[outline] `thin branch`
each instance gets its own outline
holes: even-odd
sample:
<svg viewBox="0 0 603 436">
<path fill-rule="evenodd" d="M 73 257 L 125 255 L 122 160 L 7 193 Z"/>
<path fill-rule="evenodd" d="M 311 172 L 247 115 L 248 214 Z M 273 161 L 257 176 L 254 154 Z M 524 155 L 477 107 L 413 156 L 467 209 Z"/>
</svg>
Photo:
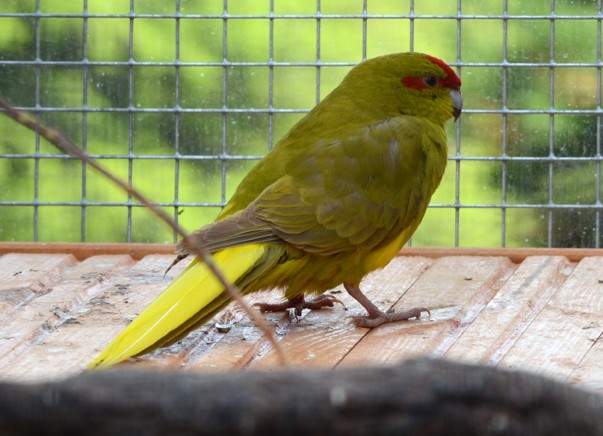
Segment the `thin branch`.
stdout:
<svg viewBox="0 0 603 436">
<path fill-rule="evenodd" d="M 25 113 L 14 108 L 0 96 L 0 107 L 6 115 L 27 128 L 35 132 L 64 152 L 78 158 L 99 172 L 153 212 L 156 216 L 167 224 L 179 234 L 188 248 L 203 261 L 228 293 L 231 298 L 238 303 L 268 339 L 279 356 L 282 365 L 286 365 L 288 361 L 287 357 L 262 317 L 246 303 L 237 287 L 236 287 L 226 279 L 210 255 L 201 244 L 189 238 L 185 230 L 163 210 L 148 199 L 133 187 L 116 176 L 102 166 L 59 131 L 36 121 Z"/>
</svg>

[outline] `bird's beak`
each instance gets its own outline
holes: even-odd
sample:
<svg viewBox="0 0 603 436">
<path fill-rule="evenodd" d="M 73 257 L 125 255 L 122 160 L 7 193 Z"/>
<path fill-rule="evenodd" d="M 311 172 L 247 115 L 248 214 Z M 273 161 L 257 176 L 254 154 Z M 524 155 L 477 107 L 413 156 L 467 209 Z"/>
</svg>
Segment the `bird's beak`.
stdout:
<svg viewBox="0 0 603 436">
<path fill-rule="evenodd" d="M 456 123 L 462 111 L 463 101 L 462 95 L 460 91 L 461 90 L 450 90 L 450 94 L 453 104 L 453 115 Z"/>
</svg>

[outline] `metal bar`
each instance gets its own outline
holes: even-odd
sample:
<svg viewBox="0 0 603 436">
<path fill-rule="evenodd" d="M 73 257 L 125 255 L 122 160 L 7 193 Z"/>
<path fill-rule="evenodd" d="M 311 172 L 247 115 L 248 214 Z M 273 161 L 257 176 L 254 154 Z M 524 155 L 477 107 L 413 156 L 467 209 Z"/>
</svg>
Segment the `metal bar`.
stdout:
<svg viewBox="0 0 603 436">
<path fill-rule="evenodd" d="M 454 209 L 459 207 L 465 209 L 527 209 L 550 210 L 576 209 L 583 210 L 603 210 L 603 205 L 597 204 L 548 204 L 508 203 L 504 204 L 500 203 L 489 203 L 485 204 L 475 203 L 461 203 L 447 204 L 431 203 L 429 207 L 434 208 L 447 209 Z M 100 206 L 139 207 L 145 207 L 144 205 L 133 202 L 99 202 L 87 201 L 84 203 L 78 201 L 0 201 L 0 206 L 36 206 L 40 207 L 51 206 L 80 206 L 84 204 L 88 207 Z M 155 202 L 158 206 L 167 207 L 195 207 L 199 206 L 208 207 L 222 207 L 226 203 L 214 202 Z"/>
<path fill-rule="evenodd" d="M 409 50 L 410 52 L 414 52 L 414 18 L 410 17 L 412 18 L 409 18 Z M 414 0 L 410 0 L 409 5 L 409 15 L 414 16 Z M 413 240 L 412 235 L 411 237 L 407 243 L 407 247 L 412 247 L 413 245 Z"/>
<path fill-rule="evenodd" d="M 508 157 L 508 114 L 502 114 L 502 126 L 501 139 L 502 145 L 501 156 L 504 158 Z M 501 204 L 507 204 L 507 160 L 502 161 L 501 182 Z M 502 107 L 506 109 L 508 104 L 508 67 L 502 66 Z M 502 56 L 504 65 L 508 63 L 508 19 L 502 19 L 503 47 L 503 51 Z M 507 217 L 506 208 L 501 208 L 501 246 L 505 248 L 507 241 Z M 508 0 L 503 0 L 503 16 L 508 15 Z"/>
<path fill-rule="evenodd" d="M 367 37 L 368 17 L 367 19 L 368 13 L 368 9 L 367 11 L 368 5 L 367 6 L 368 0 L 363 0 L 362 9 L 362 17 L 363 15 L 362 22 L 362 60 L 367 59 Z"/>
<path fill-rule="evenodd" d="M 226 112 L 228 104 L 228 66 L 224 65 L 222 68 L 223 75 L 222 88 L 222 132 L 222 155 L 228 155 L 226 134 L 227 128 L 227 119 L 228 113 Z M 228 56 L 228 19 L 227 15 L 228 7 L 228 0 L 223 0 L 223 9 L 224 17 L 222 21 L 223 25 L 222 42 L 223 46 L 222 53 L 223 62 L 226 64 Z M 221 202 L 225 204 L 226 202 L 226 159 L 221 159 Z"/>
<path fill-rule="evenodd" d="M 35 140 L 34 173 L 34 201 L 38 203 L 39 199 L 40 165 L 40 135 L 36 131 Z M 35 66 L 35 107 L 33 111 L 35 116 L 36 122 L 40 122 L 40 113 L 39 109 L 41 106 L 41 71 L 40 66 Z M 41 43 L 40 34 L 40 18 L 35 18 L 35 59 L 40 61 L 41 55 L 40 47 Z M 33 240 L 37 242 L 39 239 L 39 211 L 37 205 L 34 205 L 33 216 Z M 36 0 L 36 12 L 39 12 L 40 8 L 40 0 Z"/>
<path fill-rule="evenodd" d="M 154 19 L 179 18 L 186 19 L 245 20 L 270 19 L 271 14 L 231 14 L 227 13 L 219 14 L 159 14 L 137 13 L 132 11 L 127 14 L 94 14 L 44 13 L 40 12 L 30 13 L 0 13 L 0 17 L 29 18 L 76 18 L 113 19 L 117 18 L 128 19 L 136 18 L 143 19 Z M 463 20 L 489 20 L 498 21 L 507 18 L 514 20 L 540 20 L 544 21 L 557 20 L 587 20 L 600 19 L 603 14 L 571 15 L 557 15 L 553 16 L 540 14 L 513 15 L 495 14 L 468 14 L 462 16 Z M 402 19 L 435 20 L 454 20 L 458 19 L 458 14 L 423 14 L 414 16 L 410 14 L 367 14 L 367 18 L 376 19 Z M 364 19 L 364 14 L 323 14 L 318 12 L 314 14 L 273 14 L 274 19 L 291 19 L 295 20 L 302 19 L 314 20 L 318 18 L 329 19 Z"/>
<path fill-rule="evenodd" d="M 414 52 L 414 46 L 415 24 L 415 20 L 416 16 L 415 11 L 415 4 L 414 0 L 410 0 L 409 7 L 409 35 L 410 33 L 409 42 L 409 50 L 410 52 Z"/>
<path fill-rule="evenodd" d="M 177 159 L 180 160 L 237 160 L 255 160 L 260 159 L 264 156 L 258 155 L 226 155 L 222 154 L 214 155 L 138 155 L 134 153 L 133 154 L 119 155 L 97 154 L 90 154 L 90 157 L 97 159 L 118 159 L 153 160 Z M 0 159 L 4 158 L 15 159 L 28 159 L 40 157 L 47 159 L 73 159 L 77 160 L 78 158 L 70 155 L 52 154 L 13 154 L 10 153 L 6 154 L 0 155 Z"/>
<path fill-rule="evenodd" d="M 549 117 L 549 156 L 551 159 L 548 166 L 548 192 L 549 204 L 554 204 L 554 189 L 553 185 L 554 175 L 554 164 L 555 152 L 554 147 L 555 143 L 554 138 L 555 114 L 551 113 Z M 554 75 L 555 71 L 553 65 L 549 69 L 549 108 L 555 109 L 554 89 L 555 79 Z M 551 63 L 554 63 L 555 53 L 555 21 L 550 19 L 550 32 L 549 36 L 550 52 L 549 52 Z M 554 218 L 553 211 L 549 209 L 548 216 L 547 241 L 547 246 L 550 247 L 553 245 L 553 236 Z M 551 0 L 550 6 L 551 16 L 555 15 L 555 0 Z"/>
<path fill-rule="evenodd" d="M 270 18 L 269 23 L 269 62 L 268 70 L 269 74 L 268 105 L 268 109 L 270 110 L 274 109 L 274 65 L 272 65 L 274 58 L 274 19 Z M 274 119 L 274 113 L 270 112 L 268 115 L 268 151 L 272 150 L 274 138 L 273 139 Z M 274 15 L 274 0 L 270 0 L 270 16 Z"/>
<path fill-rule="evenodd" d="M 134 114 L 133 110 L 134 106 L 134 75 L 133 66 L 131 63 L 128 68 L 128 155 L 128 182 L 131 186 L 133 182 L 133 171 L 134 131 Z M 134 60 L 134 12 L 135 0 L 130 0 L 129 35 L 128 54 L 128 58 L 132 63 Z M 127 221 L 127 242 L 132 242 L 132 234 L 133 210 L 130 204 L 133 201 L 131 196 L 128 192 Z"/>
<path fill-rule="evenodd" d="M 172 108 L 94 108 L 46 107 L 30 107 L 20 106 L 15 109 L 28 112 L 60 112 L 67 113 L 65 112 L 126 113 L 130 114 L 143 113 L 213 113 L 217 114 L 244 113 L 274 114 L 278 113 L 287 114 L 302 114 L 310 111 L 307 109 L 295 109 L 289 108 L 285 109 L 255 108 L 199 108 L 195 109 L 187 108 L 178 109 Z M 463 110 L 463 114 L 491 114 L 524 115 L 545 114 L 552 115 L 603 115 L 603 108 L 583 109 L 514 109 L 502 108 L 500 109 L 471 109 Z M 600 68 L 602 67 L 593 65 L 593 67 Z M 314 66 L 322 68 L 319 64 Z M 463 66 L 455 66 L 460 69 Z"/>
<path fill-rule="evenodd" d="M 181 70 L 179 65 L 180 63 L 180 19 L 176 17 L 175 24 L 175 60 L 177 64 L 174 71 L 175 77 L 175 111 L 174 146 L 175 153 L 174 158 L 174 202 L 178 203 L 180 195 L 179 185 L 180 177 L 180 165 L 181 161 L 177 158 L 180 154 L 180 127 L 181 123 L 180 90 L 180 74 Z M 173 206 L 173 218 L 176 223 L 180 225 L 179 218 L 179 207 Z M 180 0 L 176 0 L 176 15 L 180 16 Z M 174 228 L 172 236 L 174 242 L 178 241 L 178 234 Z"/>
<path fill-rule="evenodd" d="M 468 161 L 501 162 L 505 163 L 512 162 L 538 162 L 542 163 L 563 162 L 588 162 L 599 163 L 603 162 L 603 156 L 598 155 L 590 157 L 556 156 L 531 157 L 527 156 L 488 156 L 452 155 L 447 157 L 449 161 Z M 91 157 L 97 159 L 108 159 L 125 160 L 129 159 L 142 160 L 162 160 L 176 158 L 179 160 L 187 160 L 191 161 L 198 160 L 258 160 L 262 158 L 262 155 L 226 155 L 222 154 L 214 155 L 140 155 L 133 154 L 123 155 L 90 154 Z M 70 155 L 50 154 L 9 154 L 0 155 L 0 159 L 4 158 L 13 159 L 31 159 L 36 157 L 46 159 L 78 159 Z"/>
<path fill-rule="evenodd" d="M 86 64 L 88 56 L 88 21 L 87 17 L 84 17 L 83 22 L 83 32 L 82 39 L 83 43 L 82 52 L 82 58 L 84 62 L 82 69 L 83 88 L 82 103 L 82 108 L 87 108 L 88 104 L 88 86 L 89 70 Z M 81 242 L 86 242 L 86 207 L 85 203 L 87 196 L 87 166 L 85 162 L 81 162 L 81 172 L 82 174 L 81 189 L 82 204 L 80 214 L 80 238 Z M 87 152 L 87 139 L 88 113 L 84 111 L 82 114 L 82 149 Z M 88 8 L 88 0 L 84 0 L 84 15 L 86 15 Z"/>
<path fill-rule="evenodd" d="M 355 61 L 346 62 L 326 61 L 307 62 L 299 61 L 228 61 L 205 62 L 145 61 L 137 61 L 133 59 L 126 61 L 99 61 L 49 60 L 3 60 L 2 65 L 23 65 L 34 66 L 38 65 L 53 66 L 80 67 L 84 65 L 90 66 L 109 66 L 128 67 L 132 66 L 189 67 L 307 67 L 320 66 L 351 67 L 357 65 Z M 543 68 L 547 69 L 552 67 L 561 68 L 603 67 L 603 61 L 591 62 L 563 62 L 550 61 L 541 63 L 521 62 L 448 62 L 451 67 L 485 67 L 500 68 L 504 67 L 523 68 Z"/>
<path fill-rule="evenodd" d="M 322 22 L 320 17 L 321 15 L 321 0 L 316 0 L 316 6 L 318 18 L 317 16 L 316 21 L 316 61 L 315 65 L 316 71 L 316 88 L 315 101 L 318 103 L 320 100 L 320 92 L 321 70 L 322 63 L 321 56 L 321 26 Z"/>
<path fill-rule="evenodd" d="M 461 154 L 461 121 L 458 120 L 455 131 L 455 156 L 459 158 L 455 160 L 455 204 L 460 205 L 461 181 L 461 162 L 460 158 Z M 461 19 L 457 18 L 456 22 L 457 26 L 456 38 L 457 58 L 456 56 L 457 63 L 461 61 L 462 55 L 461 56 L 462 45 L 461 41 L 462 26 Z M 455 221 L 454 246 L 457 247 L 460 245 L 460 206 L 455 208 Z M 457 15 L 462 16 L 462 0 L 457 0 Z M 457 66 L 457 72 L 461 78 L 461 67 Z"/>
</svg>

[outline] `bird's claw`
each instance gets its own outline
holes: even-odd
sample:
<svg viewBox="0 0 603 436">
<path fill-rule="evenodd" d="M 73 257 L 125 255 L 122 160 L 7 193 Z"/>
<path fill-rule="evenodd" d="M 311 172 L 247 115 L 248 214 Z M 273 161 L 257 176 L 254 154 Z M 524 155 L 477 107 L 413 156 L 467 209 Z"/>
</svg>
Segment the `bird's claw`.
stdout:
<svg viewBox="0 0 603 436">
<path fill-rule="evenodd" d="M 299 296 L 282 303 L 257 303 L 253 304 L 253 307 L 257 307 L 262 313 L 271 312 L 282 312 L 291 310 L 296 317 L 301 317 L 302 312 L 304 309 L 315 310 L 319 310 L 326 307 L 334 307 L 334 303 L 340 303 L 347 311 L 346 307 L 342 301 L 330 294 L 323 294 L 311 300 L 305 300 L 303 296 L 299 297 Z"/>
<path fill-rule="evenodd" d="M 391 309 L 385 313 L 383 312 L 379 312 L 371 315 L 355 316 L 350 317 L 352 321 L 357 327 L 370 328 L 374 328 L 387 323 L 401 321 L 407 321 L 413 318 L 420 319 L 422 312 L 427 312 L 428 316 L 432 316 L 430 310 L 421 306 L 420 308 L 415 308 L 402 312 L 396 312 Z"/>
</svg>

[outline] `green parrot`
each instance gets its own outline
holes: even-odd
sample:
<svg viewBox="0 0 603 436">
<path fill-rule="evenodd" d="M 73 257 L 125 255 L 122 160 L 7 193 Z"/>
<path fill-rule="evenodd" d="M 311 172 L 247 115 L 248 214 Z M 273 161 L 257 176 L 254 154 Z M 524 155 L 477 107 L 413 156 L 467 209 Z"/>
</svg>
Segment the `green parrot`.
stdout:
<svg viewBox="0 0 603 436">
<path fill-rule="evenodd" d="M 451 118 L 458 119 L 462 109 L 461 80 L 448 65 L 436 57 L 419 53 L 397 53 L 369 59 L 356 65 L 336 88 L 294 126 L 246 176 L 215 222 L 194 232 L 190 237 L 207 248 L 227 278 L 245 294 L 275 288 L 282 289 L 286 301 L 282 304 L 259 304 L 261 311 L 283 310 L 290 307 L 299 313 L 304 307 L 317 308 L 333 305 L 334 298 L 323 293 L 341 284 L 367 310 L 367 315 L 352 318 L 359 327 L 375 327 L 384 323 L 420 317 L 425 308 L 415 308 L 399 313 L 383 313 L 360 291 L 360 282 L 370 271 L 385 267 L 406 243 L 422 220 L 431 197 L 441 180 L 447 163 L 447 142 L 444 125 Z M 88 368 L 102 368 L 173 343 L 208 321 L 230 302 L 229 296 L 203 263 L 196 256 L 182 273 L 90 364 Z M 175 263 L 189 254 L 187 246 L 181 243 Z M 314 300 L 306 300 L 304 294 L 318 294 Z"/>
</svg>

